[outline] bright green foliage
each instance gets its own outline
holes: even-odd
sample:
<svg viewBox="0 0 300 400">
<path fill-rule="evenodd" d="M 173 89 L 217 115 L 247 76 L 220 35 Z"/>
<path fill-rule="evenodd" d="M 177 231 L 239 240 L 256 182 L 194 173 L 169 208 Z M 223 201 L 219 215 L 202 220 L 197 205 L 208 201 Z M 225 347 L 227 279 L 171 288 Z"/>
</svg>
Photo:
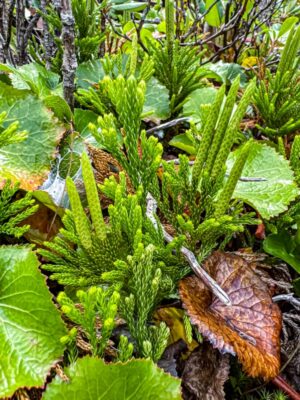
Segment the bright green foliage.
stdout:
<svg viewBox="0 0 300 400">
<path fill-rule="evenodd" d="M 60 342 L 64 345 L 66 349 L 65 354 L 67 355 L 67 359 L 70 364 L 71 364 L 75 363 L 78 357 L 78 352 L 76 340 L 78 331 L 75 327 L 72 327 L 68 333 L 60 338 Z"/>
<path fill-rule="evenodd" d="M 82 168 L 91 220 L 86 216 L 74 183 L 68 178 L 67 185 L 72 211 L 66 211 L 63 221 L 65 227 L 53 241 L 44 243 L 49 250 L 40 249 L 39 253 L 53 263 L 42 266 L 52 272 L 51 278 L 57 280 L 61 283 L 76 286 L 85 286 L 105 283 L 118 290 L 122 298 L 120 305 L 122 314 L 136 343 L 138 354 L 158 360 L 165 348 L 168 340 L 169 331 L 164 323 L 158 327 L 148 326 L 155 308 L 163 298 L 173 294 L 176 288 L 175 283 L 188 272 L 180 256 L 175 256 L 172 250 L 179 250 L 183 242 L 180 238 L 165 246 L 160 224 L 156 230 L 143 214 L 140 206 L 141 192 L 137 191 L 136 195 L 127 195 L 125 174 L 120 173 L 120 185 L 113 176 L 100 187 L 106 196 L 114 201 L 114 205 L 109 205 L 109 224 L 104 223 L 99 201 L 91 168 L 87 156 L 83 155 Z M 103 342 L 99 343 L 94 331 L 95 312 L 98 313 L 104 325 L 107 320 L 114 322 L 109 310 L 116 310 L 117 300 L 105 303 L 101 296 L 108 298 L 109 294 L 94 289 L 86 293 L 78 292 L 84 311 L 82 316 L 65 294 L 60 295 L 58 301 L 64 306 L 62 310 L 69 318 L 83 327 L 91 342 L 95 354 L 103 354 Z M 132 346 L 121 340 L 119 360 L 125 360 L 132 355 Z M 107 339 L 113 327 L 113 323 L 105 334 L 102 331 L 102 337 Z M 152 244 L 144 248 L 143 242 Z"/>
<path fill-rule="evenodd" d="M 138 82 L 144 81 L 147 85 L 144 95 L 144 102 L 141 117 L 146 117 L 155 121 L 168 118 L 170 113 L 169 106 L 169 93 L 166 87 L 160 84 L 158 80 L 152 76 L 154 71 L 154 61 L 145 53 L 142 59 L 136 58 L 138 53 L 134 42 L 132 52 L 129 57 L 119 52 L 115 55 L 105 57 L 100 60 L 86 62 L 80 65 L 77 70 L 77 80 L 78 89 L 75 95 L 78 101 L 84 106 L 101 115 L 103 114 L 116 113 L 116 109 L 110 99 L 106 89 L 107 83 L 107 79 L 105 75 L 109 76 L 111 80 L 115 80 L 121 75 L 126 81 L 132 74 Z"/>
<path fill-rule="evenodd" d="M 228 208 L 228 204 L 229 204 L 240 177 L 247 159 L 252 144 L 254 143 L 250 139 L 243 147 L 240 152 L 239 156 L 234 164 L 228 179 L 216 203 L 215 208 L 215 214 L 214 214 L 216 218 L 220 217 L 225 214 Z"/>
<path fill-rule="evenodd" d="M 246 400 L 288 400 L 288 396 L 283 392 L 279 390 L 275 391 L 272 391 L 272 392 L 264 388 L 259 391 L 258 391 L 256 396 L 246 396 Z"/>
<path fill-rule="evenodd" d="M 42 101 L 31 96 L 24 97 L 25 90 L 9 89 L 5 87 L 4 92 L 4 96 L 0 96 L 0 112 L 6 111 L 7 116 L 3 124 L 4 128 L 8 128 L 10 124 L 19 121 L 19 130 L 27 132 L 27 137 L 22 142 L 12 143 L 4 147 L 0 148 L 0 156 L 1 160 L 0 169 L 0 175 L 2 179 L 10 179 L 14 182 L 20 182 L 20 188 L 27 190 L 33 190 L 40 186 L 46 179 L 49 173 L 51 165 L 57 150 L 57 146 L 63 133 L 63 128 L 54 120 L 52 112 L 43 105 Z M 19 98 L 22 94 L 23 98 Z"/>
<path fill-rule="evenodd" d="M 132 358 L 134 347 L 132 343 L 129 343 L 127 336 L 125 336 L 121 335 L 119 340 L 117 357 L 117 361 L 125 362 Z"/>
<path fill-rule="evenodd" d="M 75 21 L 76 37 L 75 44 L 78 62 L 81 62 L 92 59 L 98 56 L 100 48 L 99 49 L 100 44 L 105 38 L 105 32 L 101 32 L 101 5 L 95 0 L 72 0 L 72 9 Z"/>
<path fill-rule="evenodd" d="M 81 308 L 76 307 L 75 303 L 63 292 L 59 294 L 57 299 L 63 313 L 73 322 L 82 328 L 90 343 L 93 356 L 97 356 L 102 357 L 112 332 L 115 326 L 115 320 L 118 308 L 120 297 L 119 293 L 115 291 L 113 293 L 109 290 L 105 290 L 99 287 L 92 287 L 86 292 L 82 290 L 77 292 L 77 297 L 81 306 Z"/>
<path fill-rule="evenodd" d="M 214 102 L 211 106 L 208 117 L 203 129 L 202 138 L 197 154 L 193 171 L 193 184 L 196 189 L 205 163 L 205 171 L 215 180 L 219 177 L 221 173 L 232 146 L 241 121 L 251 100 L 255 87 L 255 82 L 251 82 L 246 89 L 244 94 L 238 106 L 233 115 L 232 113 L 236 98 L 238 87 L 239 89 L 239 75 L 235 80 L 229 92 L 224 106 L 222 110 L 221 109 L 224 97 L 225 85 L 222 86 L 218 93 Z"/>
<path fill-rule="evenodd" d="M 255 88 L 255 82 L 251 81 L 247 87 L 238 105 L 236 110 L 229 121 L 228 126 L 224 123 L 224 119 L 228 119 L 232 113 L 228 112 L 227 106 L 230 110 L 234 105 L 233 100 L 230 104 L 230 97 L 229 95 L 223 111 L 219 120 L 217 129 L 216 129 L 213 141 L 212 147 L 214 148 L 214 142 L 220 143 L 219 151 L 217 153 L 215 161 L 208 164 L 207 168 L 211 167 L 212 179 L 217 179 L 223 168 L 238 132 L 240 123 L 246 112 L 248 106 L 252 98 Z M 218 133 L 220 126 L 224 129 L 224 134 L 222 142 L 220 141 L 220 137 Z M 229 94 L 233 97 L 236 89 L 235 83 L 240 80 L 238 76 L 232 86 L 234 91 Z"/>
<path fill-rule="evenodd" d="M 283 229 L 276 233 L 268 235 L 263 244 L 263 248 L 265 252 L 279 258 L 290 265 L 296 272 L 300 274 L 300 263 L 299 238 L 299 230 L 296 231 L 295 235 L 293 235 L 287 230 Z"/>
<path fill-rule="evenodd" d="M 54 274 L 50 277 L 57 280 L 61 283 L 76 286 L 85 286 L 103 283 L 102 273 L 114 269 L 114 262 L 118 259 L 123 259 L 132 252 L 136 241 L 141 237 L 142 219 L 142 212 L 138 202 L 139 194 L 132 196 L 126 196 L 126 184 L 125 175 L 121 177 L 122 184 L 114 189 L 114 204 L 109 207 L 110 224 L 104 223 L 98 196 L 90 164 L 84 154 L 82 164 L 85 188 L 87 195 L 88 205 L 91 211 L 91 221 L 86 215 L 82 205 L 75 185 L 71 179 L 66 180 L 72 211 L 67 210 L 63 219 L 64 227 L 54 241 L 45 243 L 48 250 L 39 249 L 40 253 L 53 263 L 42 266 Z"/>
<path fill-rule="evenodd" d="M 239 181 L 237 184 L 233 194 L 233 198 L 241 200 L 250 205 L 259 212 L 262 218 L 269 219 L 287 210 L 288 205 L 298 196 L 299 190 L 294 180 L 293 172 L 290 167 L 288 162 L 273 148 L 264 144 L 254 141 L 249 150 L 249 155 L 242 172 L 244 178 L 258 179 L 258 181 Z M 231 171 L 240 154 L 241 149 L 237 149 L 235 152 L 231 153 L 227 161 L 227 174 Z"/>
<path fill-rule="evenodd" d="M 3 123 L 5 120 L 7 116 L 7 112 L 2 112 L 0 115 L 0 147 L 2 147 L 13 143 L 17 143 L 21 142 L 26 139 L 27 135 L 27 131 L 20 131 L 18 130 L 19 126 L 19 122 L 15 121 L 9 125 L 5 128 L 3 127 Z"/>
<path fill-rule="evenodd" d="M 57 376 L 47 387 L 43 400 L 60 400 L 64 399 L 71 400 L 92 400 L 96 399 L 119 400 L 141 399 L 146 400 L 181 400 L 180 387 L 180 380 L 172 377 L 161 370 L 151 360 L 132 360 L 126 363 L 107 364 L 101 359 L 89 357 L 85 357 L 78 360 L 77 363 L 64 371 L 69 378 L 68 382 L 63 381 Z"/>
<path fill-rule="evenodd" d="M 240 215 L 244 207 L 238 202 L 229 210 L 230 201 L 248 155 L 251 142 L 246 144 L 241 155 L 237 160 L 234 168 L 229 175 L 227 182 L 223 184 L 225 173 L 224 165 L 229 154 L 242 118 L 250 101 L 254 88 L 254 82 L 250 83 L 234 113 L 233 109 L 239 84 L 239 77 L 237 77 L 229 92 L 223 108 L 225 86 L 221 87 L 212 105 L 202 132 L 202 137 L 192 172 L 190 168 L 188 158 L 181 155 L 178 169 L 173 163 L 163 162 L 163 169 L 161 191 L 158 185 L 154 183 L 151 190 L 157 201 L 160 209 L 171 224 L 176 228 L 178 233 L 185 234 L 188 247 L 197 252 L 202 257 L 208 254 L 217 244 L 217 240 L 221 239 L 223 247 L 235 232 L 242 232 L 245 224 L 252 224 L 258 222 L 252 218 L 253 214 Z"/>
<path fill-rule="evenodd" d="M 57 309 L 51 301 L 51 295 L 45 282 L 45 277 L 40 273 L 38 259 L 29 247 L 4 246 L 0 248 L 0 368 L 0 398 L 10 397 L 20 387 L 42 386 L 53 364 L 63 355 L 64 347 L 60 342 L 60 337 L 64 335 L 66 331 Z"/>
<path fill-rule="evenodd" d="M 192 176 L 193 184 L 196 188 L 198 184 L 202 169 L 207 158 L 208 150 L 212 145 L 212 141 L 214 136 L 215 126 L 217 122 L 219 115 L 220 110 L 223 102 L 225 91 L 225 86 L 223 85 L 219 91 L 213 104 L 210 109 L 210 111 L 203 130 L 201 142 L 198 151 L 193 168 L 193 172 Z M 221 143 L 217 143 L 217 149 L 218 151 Z M 224 135 L 224 130 L 220 133 Z M 221 136 L 220 140 L 221 142 L 222 138 Z"/>
<path fill-rule="evenodd" d="M 146 194 L 150 183 L 152 181 L 160 164 L 162 152 L 162 145 L 152 136 L 147 138 L 145 131 L 141 131 L 141 116 L 143 108 L 145 95 L 145 85 L 144 81 L 139 82 L 131 75 L 126 81 L 123 76 L 119 76 L 116 80 L 106 77 L 104 81 L 105 83 L 108 96 L 118 115 L 117 121 L 112 114 L 106 114 L 98 119 L 98 124 L 89 126 L 98 143 L 114 156 L 114 158 L 122 165 L 136 189 L 141 183 Z"/>
<path fill-rule="evenodd" d="M 191 118 L 195 123 L 201 125 L 204 120 L 205 123 L 205 112 L 206 106 L 212 103 L 215 99 L 215 97 L 218 92 L 217 88 L 211 87 L 204 87 L 194 91 L 188 96 L 187 100 L 184 105 L 182 114 L 187 117 Z"/>
<path fill-rule="evenodd" d="M 298 136 L 295 136 L 292 144 L 289 162 L 290 160 L 290 165 L 295 175 L 295 180 L 299 186 L 300 182 L 300 135 L 296 135 Z"/>
<path fill-rule="evenodd" d="M 107 281 L 117 282 L 121 280 L 120 276 L 123 276 L 124 285 L 123 290 L 126 295 L 125 299 L 120 303 L 121 313 L 128 325 L 130 332 L 136 343 L 138 354 L 146 358 L 151 357 L 155 362 L 160 358 L 167 344 L 169 336 L 169 330 L 163 322 L 158 326 L 150 326 L 146 323 L 151 320 L 152 314 L 156 307 L 164 296 L 174 291 L 173 281 L 169 276 L 163 275 L 158 263 L 154 259 L 155 246 L 151 245 L 145 248 L 140 243 L 133 256 L 128 256 L 127 261 L 117 261 L 115 264 L 116 270 L 103 275 Z"/>
<path fill-rule="evenodd" d="M 106 3 L 100 6 L 96 0 L 72 0 L 72 9 L 75 22 L 75 40 L 76 56 L 78 61 L 81 62 L 94 59 L 99 56 L 100 46 L 105 38 L 105 33 L 101 28 L 101 16 L 102 8 L 106 6 Z M 61 37 L 56 33 L 62 31 L 62 25 L 60 17 L 54 7 L 50 4 L 47 8 L 47 12 L 43 14 L 43 18 L 48 24 L 50 35 L 50 40 L 54 42 L 56 46 L 56 52 L 52 54 L 51 61 L 51 66 L 56 72 L 60 72 L 62 62 L 63 52 Z M 40 52 L 43 48 L 41 42 L 38 47 L 34 40 L 31 44 L 29 49 L 31 57 L 38 62 L 41 60 L 37 56 L 36 52 Z"/>
<path fill-rule="evenodd" d="M 300 91 L 299 72 L 298 68 L 299 64 L 299 59 L 296 55 L 300 45 L 300 26 L 291 30 L 282 53 L 280 62 L 274 75 L 267 69 L 265 81 L 261 81 L 258 89 L 255 95 L 255 99 L 256 105 L 263 121 L 263 127 L 259 126 L 263 133 L 271 137 L 278 136 L 282 136 L 296 131 L 300 126 L 300 119 L 297 117 L 300 109 Z"/>
<path fill-rule="evenodd" d="M 0 234 L 5 235 L 12 235 L 18 238 L 22 236 L 30 228 L 29 225 L 18 226 L 19 224 L 31 215 L 35 213 L 38 207 L 37 205 L 34 205 L 34 200 L 29 192 L 22 198 L 17 200 L 13 200 L 15 195 L 19 188 L 18 184 L 12 186 L 10 181 L 6 181 L 0 195 Z"/>
<path fill-rule="evenodd" d="M 166 86 L 169 91 L 171 106 L 171 114 L 178 114 L 187 98 L 188 95 L 202 86 L 201 79 L 206 74 L 205 70 L 200 68 L 200 56 L 197 48 L 188 46 L 182 47 L 177 40 L 174 40 L 174 2 L 171 0 L 166 0 L 166 40 L 162 44 L 149 42 L 149 50 L 154 61 L 155 75 L 162 84 Z"/>
<path fill-rule="evenodd" d="M 266 224 L 267 231 L 270 232 L 263 243 L 263 248 L 265 252 L 284 261 L 292 267 L 300 274 L 300 246 L 299 248 L 300 240 L 300 204 L 298 200 L 290 206 L 286 212 L 280 215 L 280 217 L 274 218 Z"/>
<path fill-rule="evenodd" d="M 62 85 L 60 82 L 60 76 L 57 74 L 48 70 L 43 66 L 37 63 L 32 62 L 32 63 L 16 67 L 0 64 L 0 70 L 2 70 L 9 74 L 12 86 L 17 89 L 29 91 L 33 94 L 40 98 L 44 98 L 50 95 L 62 95 L 63 92 Z"/>
<path fill-rule="evenodd" d="M 46 242 L 45 246 L 49 249 L 40 249 L 39 253 L 51 262 L 42 266 L 53 273 L 50 278 L 58 280 L 61 284 L 76 286 L 87 286 L 104 283 L 108 281 L 112 282 L 111 276 L 118 278 L 112 280 L 117 287 L 123 287 L 128 276 L 118 272 L 115 265 L 116 260 L 126 260 L 127 255 L 133 254 L 139 243 L 144 239 L 146 243 L 153 242 L 159 251 L 155 255 L 156 264 L 160 262 L 170 282 L 175 282 L 187 272 L 182 259 L 175 257 L 172 253 L 173 249 L 181 245 L 177 241 L 171 245 L 165 247 L 162 233 L 156 231 L 144 216 L 140 205 L 142 194 L 140 189 L 133 195 L 127 195 L 126 180 L 124 173 L 120 173 L 120 181 L 119 185 L 113 177 L 101 185 L 101 191 L 115 203 L 109 206 L 108 210 L 109 216 L 109 223 L 104 223 L 101 209 L 90 164 L 86 155 L 82 155 L 82 168 L 91 220 L 85 213 L 75 186 L 71 179 L 66 180 L 72 211 L 67 210 L 63 219 L 64 228 L 60 230 L 60 235 L 55 238 L 53 242 Z"/>
</svg>

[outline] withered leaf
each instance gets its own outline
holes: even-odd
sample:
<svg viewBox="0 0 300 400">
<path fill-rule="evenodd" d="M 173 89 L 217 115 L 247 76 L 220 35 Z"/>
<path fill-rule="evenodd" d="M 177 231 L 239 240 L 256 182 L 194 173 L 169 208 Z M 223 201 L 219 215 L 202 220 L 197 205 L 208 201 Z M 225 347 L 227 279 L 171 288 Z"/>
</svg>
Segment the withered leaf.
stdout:
<svg viewBox="0 0 300 400">
<path fill-rule="evenodd" d="M 278 374 L 280 363 L 280 347 L 281 313 L 279 307 L 273 303 L 267 286 L 241 256 L 220 252 L 215 252 L 203 265 L 208 272 L 225 291 L 231 299 L 232 305 L 228 307 L 219 301 L 196 276 L 186 278 L 180 282 L 180 295 L 183 303 L 193 323 L 198 326 L 200 332 L 217 348 L 223 353 L 227 352 L 237 355 L 247 374 L 254 377 L 260 376 L 268 380 Z"/>
<path fill-rule="evenodd" d="M 202 345 L 195 349 L 186 362 L 182 376 L 182 384 L 184 392 L 184 399 L 193 400 L 199 399 L 204 400 L 225 400 L 224 384 L 228 378 L 230 366 L 229 365 L 229 356 L 221 354 L 205 341 Z"/>
<path fill-rule="evenodd" d="M 119 183 L 119 173 L 124 170 L 118 161 L 114 159 L 112 155 L 105 151 L 101 149 L 94 147 L 90 145 L 87 145 L 88 152 L 91 159 L 94 170 L 95 177 L 97 184 L 103 184 L 105 179 L 106 179 L 113 175 Z M 110 202 L 103 194 L 100 194 L 101 203 L 103 207 L 107 207 Z M 128 192 L 133 193 L 134 191 L 132 184 L 127 174 L 126 175 L 126 180 L 127 184 Z"/>
</svg>

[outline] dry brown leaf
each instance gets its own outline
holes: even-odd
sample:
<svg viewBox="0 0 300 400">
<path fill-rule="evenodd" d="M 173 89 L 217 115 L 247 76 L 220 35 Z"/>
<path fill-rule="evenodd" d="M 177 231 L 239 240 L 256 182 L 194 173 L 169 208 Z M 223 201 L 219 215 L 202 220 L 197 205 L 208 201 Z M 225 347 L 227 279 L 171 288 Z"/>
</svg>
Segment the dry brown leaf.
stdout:
<svg viewBox="0 0 300 400">
<path fill-rule="evenodd" d="M 218 300 L 196 276 L 188 277 L 180 282 L 180 296 L 193 324 L 197 325 L 203 336 L 209 339 L 213 346 L 223 353 L 227 352 L 237 355 L 244 368 L 245 372 L 254 377 L 260 376 L 266 379 L 274 378 L 279 373 L 280 359 L 280 347 L 281 313 L 279 307 L 273 303 L 267 285 L 259 278 L 242 257 L 232 254 L 220 252 L 215 252 L 206 262 L 204 266 L 209 273 L 231 298 L 232 306 L 226 306 Z"/>
<path fill-rule="evenodd" d="M 43 204 L 36 201 L 39 206 L 38 210 L 34 214 L 23 221 L 20 225 L 30 225 L 29 231 L 24 235 L 27 240 L 34 243 L 38 244 L 42 244 L 45 240 L 52 240 L 54 236 L 58 234 L 59 230 L 62 226 L 61 220 L 59 216 L 55 214 L 55 212 L 51 210 Z"/>
<path fill-rule="evenodd" d="M 97 184 L 103 184 L 104 180 L 108 178 L 113 175 L 119 183 L 119 173 L 124 170 L 117 160 L 114 159 L 112 155 L 101 149 L 88 145 L 88 152 L 91 159 L 94 170 L 95 177 Z M 127 174 L 126 175 L 127 186 L 129 194 L 134 192 L 133 187 Z M 110 202 L 102 193 L 100 197 L 102 206 L 106 207 Z"/>
<path fill-rule="evenodd" d="M 191 400 L 201 399 L 202 400 L 225 400 L 224 384 L 228 378 L 230 366 L 229 365 L 229 355 L 223 355 L 206 342 L 195 350 L 190 356 L 186 362 L 182 376 L 182 384 L 184 391 L 184 399 Z"/>
</svg>

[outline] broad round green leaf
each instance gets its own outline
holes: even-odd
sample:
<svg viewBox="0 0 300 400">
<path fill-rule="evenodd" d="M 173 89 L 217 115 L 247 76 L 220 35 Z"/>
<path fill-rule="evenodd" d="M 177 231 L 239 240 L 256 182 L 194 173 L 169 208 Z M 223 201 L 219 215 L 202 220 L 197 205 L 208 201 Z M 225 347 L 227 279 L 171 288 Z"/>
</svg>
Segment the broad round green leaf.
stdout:
<svg viewBox="0 0 300 400">
<path fill-rule="evenodd" d="M 186 102 L 183 107 L 183 115 L 189 117 L 196 123 L 201 123 L 203 118 L 203 111 L 201 106 L 214 103 L 214 102 L 217 91 L 214 87 L 205 87 L 196 90 L 190 94 Z"/>
<path fill-rule="evenodd" d="M 76 72 L 77 86 L 80 88 L 88 89 L 90 86 L 100 81 L 104 78 L 105 74 L 100 60 L 91 60 L 93 61 L 88 61 L 80 64 L 77 69 Z"/>
<path fill-rule="evenodd" d="M 31 90 L 32 92 L 40 97 L 43 97 L 51 94 L 62 95 L 62 86 L 59 82 L 59 75 L 48 70 L 44 67 L 36 63 L 31 63 L 15 68 L 11 66 L 0 64 L 0 70 L 4 71 L 9 72 L 9 76 L 12 82 L 12 86 L 17 89 L 22 90 Z"/>
<path fill-rule="evenodd" d="M 205 67 L 207 73 L 206 77 L 216 80 L 221 83 L 225 83 L 227 86 L 231 85 L 235 78 L 239 75 L 240 77 L 240 86 L 243 87 L 247 84 L 247 77 L 242 66 L 238 64 L 234 63 L 225 63 L 222 61 L 217 61 L 219 62 L 207 64 Z"/>
<path fill-rule="evenodd" d="M 221 24 L 223 13 L 223 9 L 222 2 L 219 0 L 206 0 L 205 3 L 206 10 L 210 11 L 205 15 L 205 19 L 207 23 L 211 26 L 215 27 L 219 27 Z"/>
<path fill-rule="evenodd" d="M 288 231 L 283 230 L 277 234 L 271 234 L 265 239 L 263 243 L 263 247 L 265 252 L 279 258 L 287 263 L 291 266 L 300 274 L 300 253 L 299 244 L 295 243 L 294 238 L 290 235 Z"/>
<path fill-rule="evenodd" d="M 46 96 L 43 100 L 44 105 L 52 110 L 54 114 L 59 120 L 63 122 L 65 121 L 70 122 L 72 119 L 72 112 L 68 104 L 61 96 L 55 95 L 48 95 L 50 96 Z"/>
<path fill-rule="evenodd" d="M 264 144 L 254 142 L 250 149 L 248 158 L 242 172 L 242 176 L 248 178 L 262 178 L 266 181 L 247 182 L 239 181 L 234 192 L 233 198 L 242 200 L 253 207 L 263 218 L 268 219 L 278 215 L 286 210 L 291 201 L 293 201 L 300 192 L 294 181 L 293 173 L 287 161 L 272 148 Z M 241 149 L 239 149 L 230 155 L 227 161 L 227 172 L 229 173 Z"/>
<path fill-rule="evenodd" d="M 122 400 L 180 400 L 180 380 L 172 377 L 161 370 L 151 360 L 132 360 L 124 364 L 120 363 L 114 364 L 105 364 L 103 360 L 89 357 L 85 357 L 77 361 L 75 365 L 67 369 L 66 373 L 70 380 L 69 382 L 64 382 L 58 377 L 49 385 L 43 397 L 43 400 Z"/>
<path fill-rule="evenodd" d="M 188 154 L 195 155 L 197 154 L 197 151 L 195 146 L 193 142 L 188 136 L 185 132 L 184 134 L 180 134 L 172 138 L 170 142 L 169 143 L 170 145 L 182 150 L 188 153 Z"/>
<path fill-rule="evenodd" d="M 5 123 L 7 126 L 12 122 L 18 120 L 20 124 L 18 129 L 27 131 L 28 135 L 27 139 L 20 143 L 6 146 L 0 149 L 0 181 L 6 179 L 10 179 L 14 182 L 19 181 L 22 189 L 29 190 L 33 190 L 38 188 L 46 179 L 51 167 L 51 163 L 55 155 L 57 146 L 63 134 L 63 129 L 59 124 L 54 121 L 52 112 L 47 109 L 39 99 L 29 96 L 27 98 L 18 100 L 11 104 L 0 100 L 0 112 L 5 111 L 9 114 Z"/>
<path fill-rule="evenodd" d="M 146 118 L 154 121 L 159 120 L 163 120 L 167 119 L 170 115 L 169 100 L 169 91 L 164 85 L 160 84 L 156 78 L 152 77 L 147 83 L 145 98 L 145 103 L 143 109 L 143 113 L 151 113 L 151 115 Z"/>
<path fill-rule="evenodd" d="M 45 282 L 45 278 L 39 271 L 37 258 L 29 247 L 2 246 L 0 250 L 0 398 L 11 396 L 19 387 L 42 386 L 52 365 L 62 356 L 64 349 L 59 339 L 67 333 L 58 311 L 51 300 L 51 296 Z"/>
</svg>

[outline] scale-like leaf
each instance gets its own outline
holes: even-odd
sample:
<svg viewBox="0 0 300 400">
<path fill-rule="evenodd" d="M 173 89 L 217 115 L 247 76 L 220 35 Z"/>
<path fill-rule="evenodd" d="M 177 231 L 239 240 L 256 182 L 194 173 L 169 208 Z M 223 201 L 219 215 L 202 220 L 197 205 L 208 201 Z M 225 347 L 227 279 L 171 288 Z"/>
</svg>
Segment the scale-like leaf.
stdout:
<svg viewBox="0 0 300 400">
<path fill-rule="evenodd" d="M 20 124 L 18 129 L 27 131 L 28 135 L 26 140 L 21 143 L 9 145 L 4 147 L 0 150 L 0 180 L 10 179 L 14 182 L 19 181 L 22 189 L 29 190 L 33 190 L 39 187 L 47 177 L 55 154 L 57 145 L 63 133 L 63 129 L 59 124 L 54 122 L 52 113 L 45 107 L 41 101 L 33 97 L 29 96 L 27 98 L 17 101 L 10 105 L 6 102 L 0 100 L 0 112 L 5 110 L 8 114 L 5 124 L 9 125 L 12 122 L 18 120 Z"/>
<path fill-rule="evenodd" d="M 266 179 L 263 181 L 239 181 L 235 189 L 233 197 L 242 200 L 253 207 L 264 219 L 269 219 L 285 211 L 290 202 L 294 200 L 299 193 L 299 191 L 294 181 L 293 173 L 287 161 L 272 148 L 264 144 L 254 142 L 251 146 L 247 160 L 242 173 L 242 177 Z M 229 173 L 234 163 L 240 152 L 240 148 L 230 155 L 227 161 L 227 172 Z"/>
<path fill-rule="evenodd" d="M 93 400 L 97 399 L 116 400 L 127 400 L 131 399 L 140 400 L 180 400 L 180 380 L 172 377 L 161 370 L 150 360 L 132 360 L 124 364 L 120 363 L 114 364 L 105 364 L 103 360 L 90 357 L 85 357 L 77 361 L 76 364 L 66 370 L 66 374 L 69 378 L 68 382 L 63 381 L 58 377 L 49 385 L 43 397 L 43 400 Z"/>
<path fill-rule="evenodd" d="M 219 349 L 222 353 L 227 352 L 237 355 L 245 370 L 249 375 L 255 377 L 260 376 L 266 379 L 274 377 L 279 373 L 280 359 L 280 347 L 281 313 L 279 307 L 273 303 L 267 286 L 255 272 L 254 267 L 249 265 L 242 257 L 228 253 L 216 252 L 205 262 L 205 268 L 227 294 L 231 301 L 232 305 L 224 305 L 219 299 L 215 297 L 198 277 L 192 276 L 180 281 L 180 296 L 193 324 L 198 326 L 200 332 L 211 342 L 214 347 Z"/>
<path fill-rule="evenodd" d="M 51 296 L 45 283 L 45 279 L 38 269 L 38 261 L 35 255 L 29 247 L 2 246 L 0 250 L 0 398 L 10 396 L 20 387 L 42 386 L 51 367 L 63 354 L 64 350 L 59 338 L 66 333 L 64 325 L 57 310 L 51 300 Z"/>
</svg>

